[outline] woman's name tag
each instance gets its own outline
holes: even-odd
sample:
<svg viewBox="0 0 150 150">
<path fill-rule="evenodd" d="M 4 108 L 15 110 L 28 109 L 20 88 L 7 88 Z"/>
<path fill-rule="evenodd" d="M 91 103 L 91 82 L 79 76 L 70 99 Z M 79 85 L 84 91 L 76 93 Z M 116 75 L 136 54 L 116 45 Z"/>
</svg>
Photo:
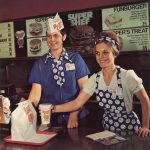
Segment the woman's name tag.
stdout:
<svg viewBox="0 0 150 150">
<path fill-rule="evenodd" d="M 123 95 L 122 88 L 119 88 L 118 86 L 116 93 L 118 96 L 122 96 Z"/>
</svg>

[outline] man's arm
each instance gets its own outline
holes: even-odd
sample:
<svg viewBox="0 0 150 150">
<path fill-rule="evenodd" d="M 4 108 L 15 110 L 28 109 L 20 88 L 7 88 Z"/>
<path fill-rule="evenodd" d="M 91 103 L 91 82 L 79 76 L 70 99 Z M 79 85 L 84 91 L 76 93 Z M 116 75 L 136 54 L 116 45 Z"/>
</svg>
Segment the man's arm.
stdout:
<svg viewBox="0 0 150 150">
<path fill-rule="evenodd" d="M 33 83 L 32 86 L 28 99 L 33 103 L 35 107 L 37 107 L 39 103 L 41 96 L 41 85 L 36 83 Z"/>
<path fill-rule="evenodd" d="M 78 110 L 70 113 L 68 122 L 67 127 L 69 128 L 73 128 L 78 127 L 78 115 L 80 111 L 81 110 Z M 83 87 L 83 84 L 88 80 L 88 76 L 85 76 L 81 78 L 77 81 L 78 83 L 78 87 L 79 85 L 80 91 Z"/>
</svg>

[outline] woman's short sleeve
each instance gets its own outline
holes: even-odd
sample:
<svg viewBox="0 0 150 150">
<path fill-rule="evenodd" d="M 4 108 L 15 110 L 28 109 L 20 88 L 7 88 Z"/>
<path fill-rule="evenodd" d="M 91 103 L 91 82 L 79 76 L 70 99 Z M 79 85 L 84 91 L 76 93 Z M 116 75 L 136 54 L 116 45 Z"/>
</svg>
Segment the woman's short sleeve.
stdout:
<svg viewBox="0 0 150 150">
<path fill-rule="evenodd" d="M 132 91 L 134 93 L 135 93 L 142 89 L 143 87 L 142 81 L 143 82 L 141 78 L 137 76 L 137 74 L 132 70 L 128 70 L 127 72 L 126 79 L 128 86 L 131 92 Z"/>
<path fill-rule="evenodd" d="M 87 81 L 83 86 L 83 91 L 92 96 L 94 94 L 96 87 L 96 74 L 93 74 Z"/>
</svg>

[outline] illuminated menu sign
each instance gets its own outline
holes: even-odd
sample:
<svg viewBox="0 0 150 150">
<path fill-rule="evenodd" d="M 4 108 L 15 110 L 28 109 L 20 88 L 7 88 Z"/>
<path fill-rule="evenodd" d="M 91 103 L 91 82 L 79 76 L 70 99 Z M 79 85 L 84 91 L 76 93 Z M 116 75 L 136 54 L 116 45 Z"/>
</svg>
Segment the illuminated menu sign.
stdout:
<svg viewBox="0 0 150 150">
<path fill-rule="evenodd" d="M 14 26 L 13 22 L 8 22 L 4 23 L 0 23 L 0 58 L 11 58 L 16 56 L 15 52 L 15 48 L 14 35 Z"/>
<path fill-rule="evenodd" d="M 95 36 L 97 24 L 98 19 L 96 15 L 96 13 L 99 11 L 84 11 L 80 12 L 72 12 L 67 14 L 66 17 L 67 19 L 65 21 L 67 20 L 68 22 L 67 24 L 71 25 L 69 26 L 65 25 L 65 28 L 69 31 L 68 34 L 69 39 L 68 43 L 69 43 L 65 48 L 74 52 L 86 55 L 87 54 L 93 53 L 94 38 Z"/>
<path fill-rule="evenodd" d="M 96 9 L 91 10 L 73 11 L 68 12 L 59 14 L 64 24 L 67 35 L 67 37 L 64 43 L 64 47 L 69 51 L 71 51 L 85 55 L 86 54 L 93 54 L 95 35 L 102 31 L 112 30 L 122 39 L 123 43 L 122 51 L 128 52 L 129 51 L 150 51 L 150 2 L 143 2 L 141 3 L 137 3 L 114 6 L 114 7 Z M 0 22 L 0 58 L 31 57 L 38 57 L 43 55 L 49 51 L 49 48 L 47 44 L 46 33 L 46 20 L 51 17 L 55 17 L 53 15 L 39 16 L 30 18 L 11 21 L 5 22 Z"/>
<path fill-rule="evenodd" d="M 104 9 L 102 9 L 102 25 L 103 23 L 102 29 L 105 30 L 114 30 L 123 40 L 123 46 L 122 50 L 124 51 L 143 50 L 149 50 L 150 48 L 150 40 L 149 21 L 149 13 L 148 9 L 149 7 L 148 3 L 139 3 L 137 4 L 127 5 L 110 8 Z"/>
<path fill-rule="evenodd" d="M 42 17 L 40 18 L 30 19 L 26 20 L 26 27 L 27 43 L 27 53 L 28 57 L 34 57 L 41 56 L 49 51 L 49 49 L 47 45 L 46 36 L 46 20 L 50 17 Z"/>
</svg>

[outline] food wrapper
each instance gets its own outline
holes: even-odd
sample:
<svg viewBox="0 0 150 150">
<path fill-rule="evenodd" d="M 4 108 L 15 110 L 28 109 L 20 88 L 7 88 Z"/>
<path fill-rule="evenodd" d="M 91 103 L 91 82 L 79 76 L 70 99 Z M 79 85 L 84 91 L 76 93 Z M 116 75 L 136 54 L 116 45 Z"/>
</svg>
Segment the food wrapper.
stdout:
<svg viewBox="0 0 150 150">
<path fill-rule="evenodd" d="M 0 123 L 7 124 L 9 124 L 11 116 L 10 106 L 10 102 L 9 98 L 5 97 L 1 95 L 0 96 Z"/>
<path fill-rule="evenodd" d="M 30 100 L 25 100 L 25 101 L 18 103 L 18 107 L 12 112 L 11 123 L 11 139 L 15 141 L 26 141 L 31 137 L 36 134 L 36 130 L 37 116 L 36 112 Z"/>
</svg>

